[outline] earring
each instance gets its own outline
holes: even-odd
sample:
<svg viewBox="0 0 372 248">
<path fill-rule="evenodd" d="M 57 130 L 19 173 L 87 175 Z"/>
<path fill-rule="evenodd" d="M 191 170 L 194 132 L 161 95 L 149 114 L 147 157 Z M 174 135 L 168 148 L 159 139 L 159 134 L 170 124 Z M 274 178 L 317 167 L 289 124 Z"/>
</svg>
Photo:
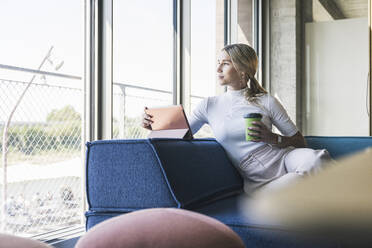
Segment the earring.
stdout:
<svg viewBox="0 0 372 248">
<path fill-rule="evenodd" d="M 244 73 L 242 73 L 241 80 L 244 82 L 246 78 Z"/>
</svg>

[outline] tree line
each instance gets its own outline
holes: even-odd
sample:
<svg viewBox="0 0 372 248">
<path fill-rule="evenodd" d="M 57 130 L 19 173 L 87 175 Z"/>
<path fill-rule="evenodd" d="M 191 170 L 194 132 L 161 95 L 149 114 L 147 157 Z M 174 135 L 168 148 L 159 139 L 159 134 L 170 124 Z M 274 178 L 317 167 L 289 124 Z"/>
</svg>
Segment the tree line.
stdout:
<svg viewBox="0 0 372 248">
<path fill-rule="evenodd" d="M 22 124 L 17 124 L 10 127 L 8 133 L 8 149 L 11 151 L 19 151 L 27 155 L 33 155 L 43 151 L 67 149 L 72 150 L 79 150 L 81 146 L 81 130 L 82 120 L 81 116 L 70 104 L 60 109 L 52 110 L 47 116 L 45 123 L 38 123 L 34 124 L 30 123 Z M 1 130 L 1 138 L 3 134 L 3 130 Z"/>
</svg>

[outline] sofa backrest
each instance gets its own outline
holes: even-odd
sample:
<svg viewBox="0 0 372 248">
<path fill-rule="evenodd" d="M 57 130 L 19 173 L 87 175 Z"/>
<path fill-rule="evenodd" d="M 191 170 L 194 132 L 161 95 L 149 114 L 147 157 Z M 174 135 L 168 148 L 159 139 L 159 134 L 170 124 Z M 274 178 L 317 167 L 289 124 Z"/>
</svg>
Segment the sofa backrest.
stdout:
<svg viewBox="0 0 372 248">
<path fill-rule="evenodd" d="M 241 192 L 243 187 L 243 180 L 228 159 L 222 147 L 213 139 L 197 139 L 189 141 L 177 139 L 143 139 L 141 140 L 114 140 L 96 141 L 87 143 L 86 170 L 87 194 L 89 206 L 93 210 L 105 209 L 111 211 L 129 211 L 146 208 L 157 207 L 168 207 L 193 208 L 221 198 Z M 327 149 L 334 158 L 340 157 L 363 149 L 372 146 L 372 137 L 340 137 L 306 136 L 309 147 L 316 149 Z"/>
<path fill-rule="evenodd" d="M 179 201 L 182 207 L 189 208 L 232 195 L 242 192 L 243 186 L 243 180 L 228 158 L 222 146 L 215 139 L 199 139 L 188 141 L 184 140 L 166 139 L 151 139 L 150 141 L 153 145 L 159 158 L 160 162 L 170 186 L 176 197 Z"/>
<path fill-rule="evenodd" d="M 357 136 L 305 136 L 307 143 L 309 148 L 318 149 L 327 149 L 330 154 L 333 158 L 339 158 L 343 156 L 350 155 L 353 153 L 357 152 L 372 146 L 372 137 L 364 136 L 365 137 Z"/>
<path fill-rule="evenodd" d="M 155 207 L 168 207 L 191 208 L 206 204 L 214 200 L 242 192 L 243 186 L 243 180 L 228 159 L 222 147 L 213 139 L 187 141 L 178 139 L 147 139 L 145 140 L 112 140 L 96 141 L 87 143 L 86 174 L 88 202 L 91 210 L 119 211 L 129 211 L 139 209 Z"/>
</svg>

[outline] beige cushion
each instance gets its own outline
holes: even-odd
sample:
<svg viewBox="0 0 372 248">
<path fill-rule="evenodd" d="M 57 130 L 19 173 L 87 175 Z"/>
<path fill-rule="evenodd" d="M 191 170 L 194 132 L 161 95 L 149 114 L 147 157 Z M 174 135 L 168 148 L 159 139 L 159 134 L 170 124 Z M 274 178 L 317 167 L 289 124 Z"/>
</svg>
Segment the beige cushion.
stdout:
<svg viewBox="0 0 372 248">
<path fill-rule="evenodd" d="M 210 217 L 190 211 L 170 208 L 156 208 L 154 209 L 141 210 L 115 217 L 98 224 L 88 231 L 77 243 L 76 248 L 101 248 L 105 247 L 116 248 L 174 248 L 198 247 L 199 248 L 243 248 L 244 244 L 238 235 L 234 232 L 226 225 Z"/>
<path fill-rule="evenodd" d="M 52 247 L 48 245 L 38 241 L 30 239 L 19 237 L 12 235 L 4 234 L 0 234 L 0 248 L 50 248 Z"/>
</svg>

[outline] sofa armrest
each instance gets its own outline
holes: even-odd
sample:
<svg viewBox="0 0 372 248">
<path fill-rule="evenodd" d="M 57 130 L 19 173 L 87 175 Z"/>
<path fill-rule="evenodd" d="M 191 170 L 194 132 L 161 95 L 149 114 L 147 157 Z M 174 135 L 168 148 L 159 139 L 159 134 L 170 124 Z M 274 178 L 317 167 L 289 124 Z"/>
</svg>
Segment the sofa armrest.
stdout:
<svg viewBox="0 0 372 248">
<path fill-rule="evenodd" d="M 154 207 L 177 207 L 179 204 L 169 189 L 166 179 L 160 166 L 158 159 L 152 146 L 148 140 L 105 140 L 101 141 L 87 142 L 86 165 L 86 186 L 88 202 L 90 210 L 102 209 L 115 211 L 117 209 L 130 211 L 138 209 Z"/>
<path fill-rule="evenodd" d="M 91 211 L 105 209 L 105 211 L 128 211 L 147 208 L 162 207 L 192 208 L 229 196 L 242 192 L 244 182 L 227 157 L 221 145 L 215 139 L 204 139 L 187 141 L 180 139 L 147 139 L 145 140 L 115 140 L 95 141 L 87 144 L 86 177 L 88 203 Z"/>
</svg>

